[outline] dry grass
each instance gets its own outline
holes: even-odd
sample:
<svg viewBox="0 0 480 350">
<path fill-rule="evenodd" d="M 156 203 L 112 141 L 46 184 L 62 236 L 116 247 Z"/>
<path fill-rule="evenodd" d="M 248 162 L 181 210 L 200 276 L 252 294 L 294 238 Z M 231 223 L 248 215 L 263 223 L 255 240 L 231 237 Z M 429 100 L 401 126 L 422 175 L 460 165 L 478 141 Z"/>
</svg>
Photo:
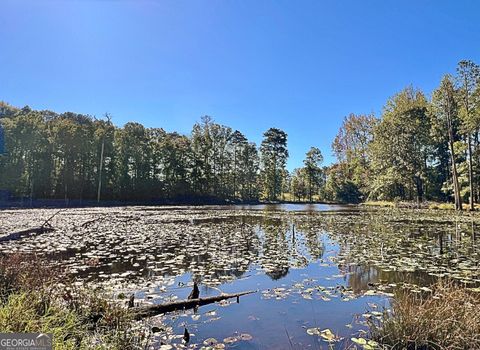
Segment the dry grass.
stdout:
<svg viewBox="0 0 480 350">
<path fill-rule="evenodd" d="M 382 207 L 386 207 L 391 208 L 396 207 L 396 206 L 395 202 L 391 201 L 367 201 L 361 204 L 365 206 Z"/>
<path fill-rule="evenodd" d="M 31 291 L 44 291 L 50 287 L 54 286 L 60 279 L 65 278 L 64 272 L 60 269 L 51 265 L 47 266 L 46 262 L 33 254 L 15 254 L 9 254 L 0 256 L 0 297 L 4 302 L 10 294 L 20 291 L 30 292 Z"/>
<path fill-rule="evenodd" d="M 9 254 L 0 257 L 0 332 L 17 332 L 52 333 L 54 341 L 53 348 L 57 350 L 99 349 L 126 350 L 142 348 L 148 341 L 141 332 L 137 332 L 131 316 L 127 309 L 106 300 L 99 295 L 81 288 L 76 288 L 68 283 L 65 274 L 51 266 L 44 260 L 38 258 L 34 255 L 18 254 Z"/>
<path fill-rule="evenodd" d="M 398 293 L 394 299 L 391 312 L 385 311 L 381 320 L 370 320 L 371 337 L 385 346 L 386 349 L 417 349 L 421 350 L 436 349 L 448 350 L 459 349 L 480 349 L 480 293 L 451 283 L 440 282 L 432 287 L 432 292 L 418 293 L 411 291 L 403 291 Z"/>
<path fill-rule="evenodd" d="M 412 208 L 412 209 L 416 208 L 438 210 L 455 210 L 454 203 L 439 202 L 435 202 L 429 201 L 420 203 L 420 205 L 413 201 L 368 201 L 361 204 L 367 206 L 389 208 Z M 464 203 L 464 210 L 468 211 L 467 204 Z M 480 209 L 480 205 L 476 204 L 475 206 L 477 210 Z"/>
<path fill-rule="evenodd" d="M 445 203 L 433 202 L 429 204 L 429 209 L 444 210 L 455 210 L 455 208 L 454 204 L 450 203 Z"/>
<path fill-rule="evenodd" d="M 431 202 L 429 205 L 429 209 L 449 210 L 455 210 L 455 207 L 453 203 L 445 203 L 435 202 Z M 468 203 L 463 203 L 463 210 L 465 211 L 469 211 L 469 207 Z M 480 204 L 477 203 L 476 202 L 474 206 L 476 211 L 478 211 L 480 208 Z"/>
</svg>

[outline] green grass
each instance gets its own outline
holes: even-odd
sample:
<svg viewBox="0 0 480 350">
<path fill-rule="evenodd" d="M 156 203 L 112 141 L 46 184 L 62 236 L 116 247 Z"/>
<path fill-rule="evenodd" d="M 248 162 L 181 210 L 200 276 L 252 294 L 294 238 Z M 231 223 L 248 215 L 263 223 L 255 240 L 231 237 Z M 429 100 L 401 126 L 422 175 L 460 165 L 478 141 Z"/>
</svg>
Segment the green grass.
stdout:
<svg viewBox="0 0 480 350">
<path fill-rule="evenodd" d="M 65 283 L 65 278 L 45 262 L 30 255 L 14 254 L 0 257 L 0 332 L 37 333 L 46 333 L 53 334 L 53 346 L 54 350 L 87 349 L 100 349 L 125 350 L 143 348 L 148 341 L 147 337 L 139 336 L 129 310 L 106 300 L 99 294 L 79 288 L 68 287 L 68 281 L 65 286 L 58 282 Z"/>
<path fill-rule="evenodd" d="M 45 296 L 37 292 L 17 292 L 9 296 L 7 300 L 0 308 L 0 330 L 5 333 L 11 332 L 28 333 L 46 333 L 53 334 L 54 345 L 54 349 L 72 349 L 83 348 L 77 345 L 77 340 L 83 340 L 88 333 L 85 326 L 77 313 L 54 303 L 50 300 L 46 300 Z"/>
</svg>

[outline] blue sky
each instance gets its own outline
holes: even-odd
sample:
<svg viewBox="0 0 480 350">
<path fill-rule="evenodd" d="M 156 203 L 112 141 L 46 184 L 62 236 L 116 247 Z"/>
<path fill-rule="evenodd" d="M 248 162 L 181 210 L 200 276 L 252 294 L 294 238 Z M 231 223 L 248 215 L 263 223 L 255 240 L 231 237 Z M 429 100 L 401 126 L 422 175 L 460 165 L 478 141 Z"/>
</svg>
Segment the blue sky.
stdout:
<svg viewBox="0 0 480 350">
<path fill-rule="evenodd" d="M 204 115 L 211 115 L 218 122 L 244 132 L 249 139 L 259 143 L 265 130 L 273 126 L 287 131 L 290 152 L 289 169 L 300 166 L 304 155 L 311 145 L 320 147 L 328 164 L 333 160 L 330 145 L 344 117 L 350 113 L 375 113 L 378 117 L 387 98 L 410 84 L 429 93 L 439 82 L 443 73 L 454 72 L 457 61 L 467 58 L 480 63 L 480 1 L 417 0 L 413 1 L 305 0 L 139 1 L 87 0 L 44 1 L 0 0 L 0 99 L 17 106 L 29 105 L 33 108 L 76 112 L 100 116 L 108 110 L 117 126 L 135 120 L 145 125 L 188 134 L 194 122 Z"/>
</svg>

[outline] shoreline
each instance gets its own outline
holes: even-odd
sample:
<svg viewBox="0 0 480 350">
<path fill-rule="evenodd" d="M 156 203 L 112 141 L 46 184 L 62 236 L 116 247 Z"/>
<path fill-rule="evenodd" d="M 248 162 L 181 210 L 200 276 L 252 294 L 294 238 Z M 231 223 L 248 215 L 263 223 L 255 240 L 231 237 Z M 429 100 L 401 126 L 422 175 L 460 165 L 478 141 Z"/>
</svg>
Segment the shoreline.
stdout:
<svg viewBox="0 0 480 350">
<path fill-rule="evenodd" d="M 289 204 L 312 205 L 322 204 L 325 205 L 358 205 L 354 203 L 346 203 L 322 201 L 303 202 L 287 201 L 277 201 L 273 202 L 267 201 L 232 201 L 210 200 L 176 201 L 157 200 L 147 201 L 104 201 L 98 202 L 94 200 L 69 200 L 67 204 L 65 200 L 55 199 L 37 199 L 32 201 L 28 200 L 0 201 L 0 209 L 24 209 L 47 208 L 55 209 L 70 208 L 111 207 L 146 206 L 184 207 L 195 206 L 237 206 L 260 205 L 280 205 Z"/>
</svg>

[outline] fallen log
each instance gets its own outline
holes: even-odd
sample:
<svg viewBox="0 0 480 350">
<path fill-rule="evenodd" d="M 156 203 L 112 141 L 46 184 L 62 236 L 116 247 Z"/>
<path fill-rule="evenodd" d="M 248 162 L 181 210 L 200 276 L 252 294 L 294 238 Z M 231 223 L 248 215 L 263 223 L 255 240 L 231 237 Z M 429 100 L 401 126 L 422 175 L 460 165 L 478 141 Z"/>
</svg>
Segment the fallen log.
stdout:
<svg viewBox="0 0 480 350">
<path fill-rule="evenodd" d="M 0 237 L 0 242 L 2 242 L 21 239 L 25 237 L 28 237 L 35 234 L 41 234 L 51 232 L 55 230 L 51 225 L 49 220 L 53 219 L 58 213 L 66 209 L 60 209 L 48 218 L 41 226 L 34 228 L 24 230 L 11 233 L 6 235 L 2 237 Z"/>
<path fill-rule="evenodd" d="M 246 291 L 244 292 L 228 294 L 223 294 L 216 296 L 207 297 L 203 298 L 191 299 L 176 301 L 157 305 L 136 307 L 132 309 L 135 319 L 139 320 L 144 318 L 175 311 L 182 310 L 190 309 L 224 300 L 233 298 L 237 298 L 237 304 L 239 301 L 240 296 L 256 293 L 258 291 Z"/>
<path fill-rule="evenodd" d="M 22 238 L 31 236 L 35 234 L 41 234 L 50 232 L 54 231 L 54 228 L 46 226 L 42 226 L 40 227 L 34 228 L 16 232 L 11 233 L 6 235 L 2 237 L 0 237 L 0 242 L 4 242 L 6 241 L 22 239 Z"/>
</svg>

